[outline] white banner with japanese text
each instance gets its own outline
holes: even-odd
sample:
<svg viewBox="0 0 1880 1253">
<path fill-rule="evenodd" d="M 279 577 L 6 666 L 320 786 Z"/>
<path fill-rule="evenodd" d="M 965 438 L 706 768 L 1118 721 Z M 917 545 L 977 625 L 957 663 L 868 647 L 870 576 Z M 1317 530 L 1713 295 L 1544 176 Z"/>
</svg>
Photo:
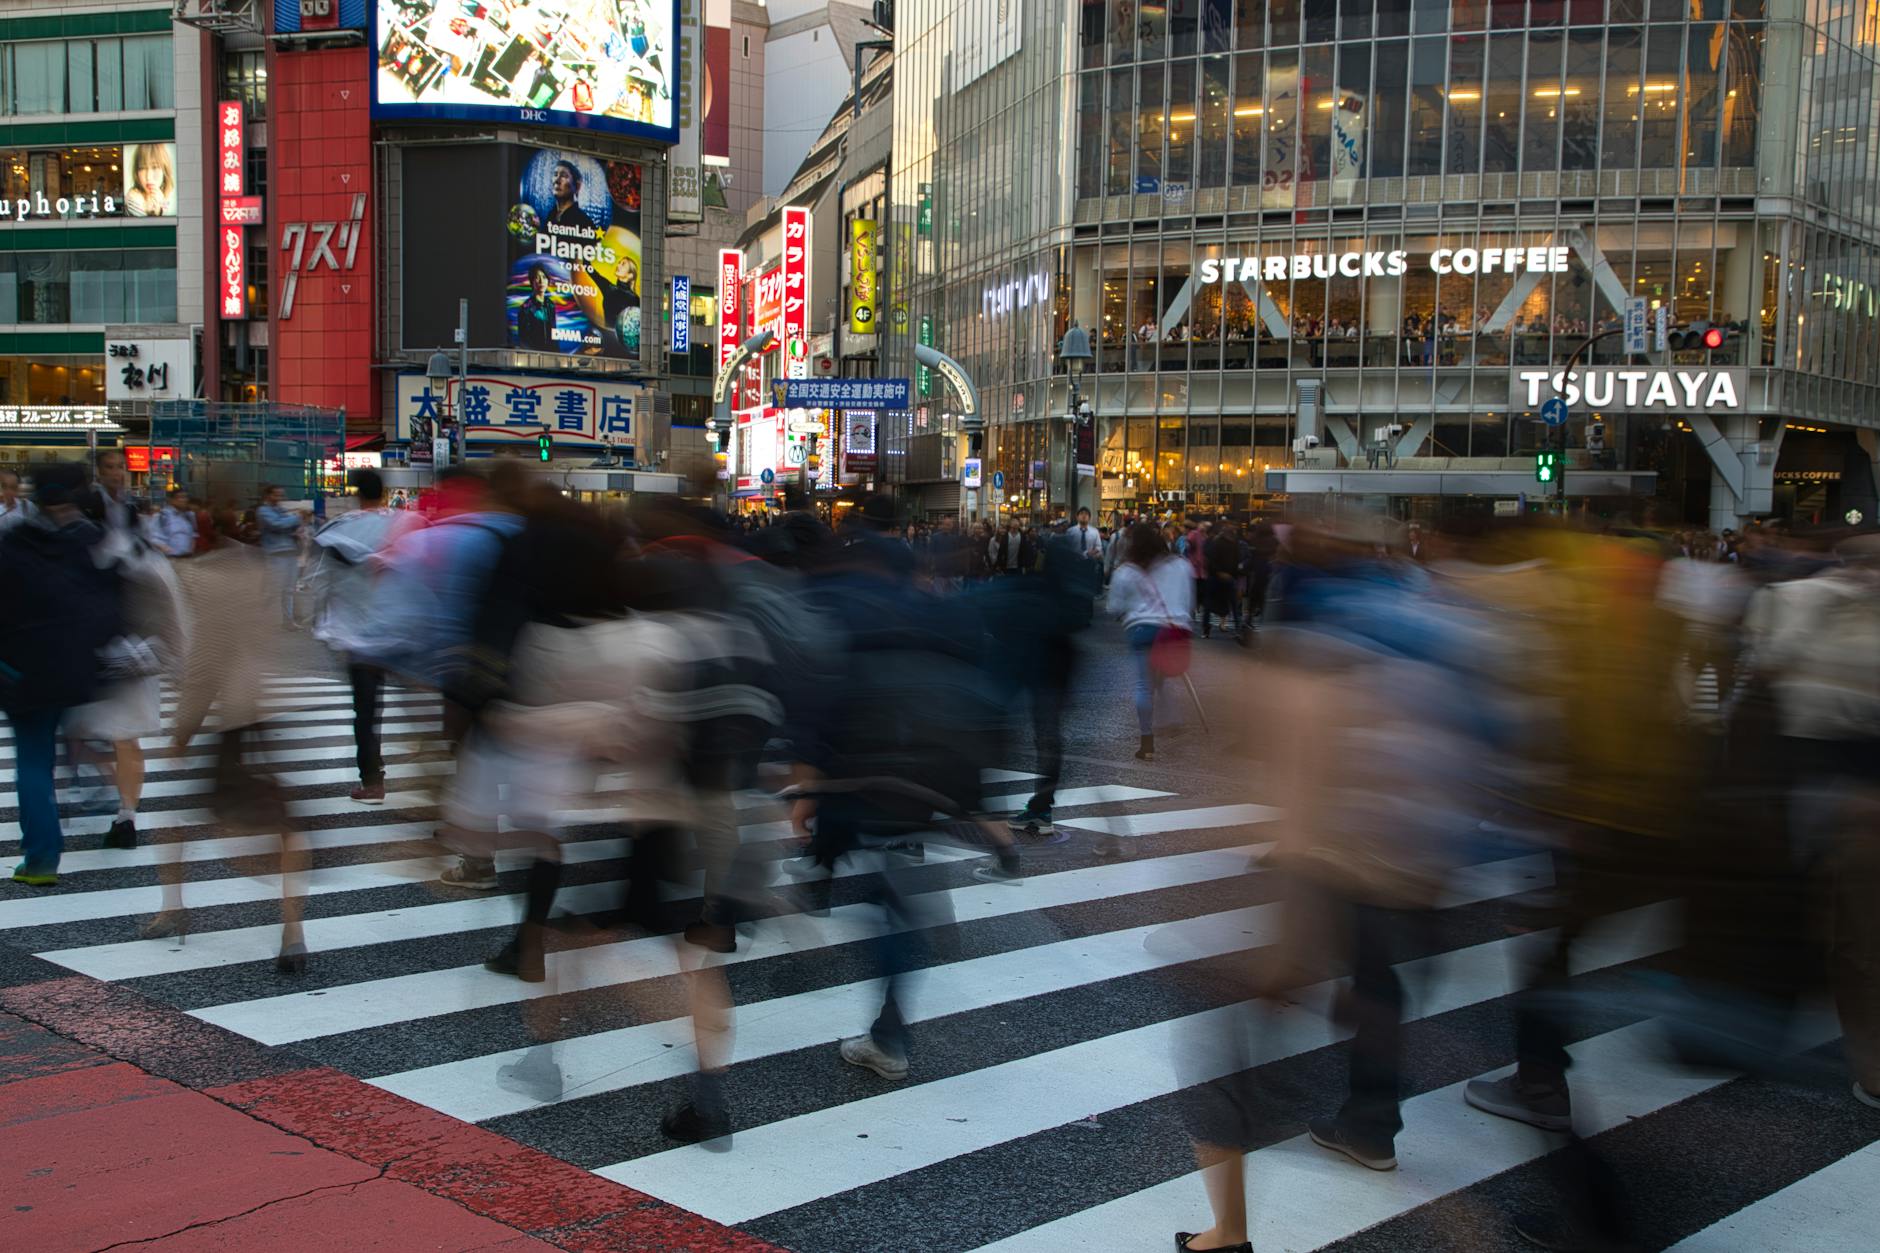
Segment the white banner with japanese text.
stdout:
<svg viewBox="0 0 1880 1253">
<path fill-rule="evenodd" d="M 582 445 L 633 444 L 637 438 L 641 407 L 649 403 L 644 385 L 601 380 L 499 375 L 471 373 L 463 387 L 460 408 L 457 378 L 435 385 L 424 375 L 404 374 L 398 377 L 395 439 L 407 440 L 445 418 L 460 419 L 468 442 L 532 442 L 546 429 L 558 444 Z"/>
</svg>

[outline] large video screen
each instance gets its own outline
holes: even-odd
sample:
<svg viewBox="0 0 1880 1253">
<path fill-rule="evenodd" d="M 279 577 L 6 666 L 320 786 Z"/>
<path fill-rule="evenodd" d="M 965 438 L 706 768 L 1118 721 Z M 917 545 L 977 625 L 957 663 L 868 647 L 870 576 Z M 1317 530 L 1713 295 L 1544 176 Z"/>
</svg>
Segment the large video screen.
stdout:
<svg viewBox="0 0 1880 1253">
<path fill-rule="evenodd" d="M 393 119 L 452 118 L 609 130 L 671 143 L 678 139 L 673 75 L 677 72 L 677 0 L 377 0 L 375 38 L 378 60 L 374 83 L 374 112 Z"/>
<path fill-rule="evenodd" d="M 511 252 L 506 294 L 510 345 L 534 351 L 634 359 L 641 358 L 641 166 L 562 151 L 524 148 L 516 151 L 521 165 L 517 195 L 508 217 Z"/>
</svg>

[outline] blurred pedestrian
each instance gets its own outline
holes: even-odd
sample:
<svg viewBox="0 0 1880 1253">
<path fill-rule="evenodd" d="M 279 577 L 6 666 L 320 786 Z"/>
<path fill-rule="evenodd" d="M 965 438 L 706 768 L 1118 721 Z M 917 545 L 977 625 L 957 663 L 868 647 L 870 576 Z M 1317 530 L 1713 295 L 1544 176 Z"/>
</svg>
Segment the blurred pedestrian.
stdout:
<svg viewBox="0 0 1880 1253">
<path fill-rule="evenodd" d="M 278 596 L 265 555 L 240 539 L 241 527 L 231 511 L 221 511 L 215 544 L 177 571 L 190 627 L 187 656 L 181 670 L 171 732 L 173 747 L 184 748 L 214 718 L 214 777 L 210 805 L 214 820 L 228 835 L 277 837 L 278 853 L 266 859 L 279 884 L 281 930 L 275 970 L 285 974 L 303 974 L 308 960 L 301 917 L 311 856 L 303 833 L 292 823 L 283 790 L 260 761 L 264 744 L 263 720 L 277 711 L 264 707 L 265 676 L 280 672 L 283 637 L 277 626 Z M 144 939 L 185 938 L 193 927 L 185 895 L 186 864 L 182 842 L 160 845 L 165 858 L 158 863 L 161 909 L 140 931 Z"/>
<path fill-rule="evenodd" d="M 1241 545 L 1238 533 L 1231 524 L 1224 523 L 1207 538 L 1203 550 L 1206 599 L 1202 606 L 1202 636 L 1207 639 L 1211 634 L 1211 619 L 1219 616 L 1224 626 L 1231 612 L 1237 642 L 1245 646 L 1247 642 L 1238 587 L 1241 567 Z"/>
<path fill-rule="evenodd" d="M 377 559 L 399 533 L 399 515 L 385 506 L 382 476 L 375 470 L 363 468 L 349 472 L 348 479 L 356 494 L 357 506 L 320 528 L 313 537 L 314 560 L 309 579 L 315 598 L 313 635 L 343 656 L 351 691 L 358 783 L 349 798 L 361 804 L 381 804 L 385 799 L 384 770 L 379 729 L 380 705 L 386 672 L 369 655 L 371 640 L 367 630 L 380 576 Z"/>
<path fill-rule="evenodd" d="M 100 674 L 99 651 L 121 631 L 121 597 L 116 572 L 98 564 L 92 551 L 103 533 L 80 513 L 88 478 L 82 465 L 55 462 L 35 472 L 34 513 L 0 531 L 0 708 L 13 724 L 22 860 L 11 875 L 15 881 L 34 887 L 55 886 L 63 845 L 54 777 L 59 726 L 67 710 L 86 702 L 96 690 Z"/>
<path fill-rule="evenodd" d="M 161 675 L 178 673 L 186 652 L 187 631 L 186 612 L 173 566 L 125 522 L 126 508 L 110 497 L 93 494 L 87 504 L 95 508 L 102 532 L 93 559 L 117 573 L 122 591 L 122 631 L 100 651 L 100 683 L 94 699 L 70 712 L 64 726 L 74 767 L 98 760 L 89 744 L 102 741 L 112 746 L 107 768 L 118 797 L 114 819 L 103 843 L 106 848 L 129 849 L 137 846 L 136 820 L 143 790 L 145 761 L 142 739 L 161 734 Z M 121 466 L 121 454 L 111 453 Z"/>
<path fill-rule="evenodd" d="M 188 491 L 180 486 L 168 491 L 165 507 L 159 512 L 155 528 L 155 542 L 159 551 L 172 558 L 182 558 L 190 556 L 196 551 L 199 532 L 198 521 Z"/>
<path fill-rule="evenodd" d="M 22 494 L 19 475 L 11 469 L 0 469 L 0 532 L 26 520 L 34 511 L 32 503 Z"/>
<path fill-rule="evenodd" d="M 1112 578 L 1108 600 L 1109 611 L 1122 621 L 1134 666 L 1134 701 L 1141 740 L 1135 758 L 1146 762 L 1155 760 L 1155 697 L 1163 679 L 1185 671 L 1194 582 L 1190 564 L 1169 552 L 1163 537 L 1152 524 L 1142 523 L 1129 529 L 1124 560 Z M 1173 670 L 1179 653 L 1181 670 Z"/>
<path fill-rule="evenodd" d="M 278 591 L 283 626 L 294 630 L 298 626 L 294 612 L 295 591 L 299 573 L 300 539 L 304 518 L 302 513 L 284 508 L 284 490 L 276 485 L 264 484 L 255 514 L 261 550 L 268 559 L 272 579 Z"/>
</svg>

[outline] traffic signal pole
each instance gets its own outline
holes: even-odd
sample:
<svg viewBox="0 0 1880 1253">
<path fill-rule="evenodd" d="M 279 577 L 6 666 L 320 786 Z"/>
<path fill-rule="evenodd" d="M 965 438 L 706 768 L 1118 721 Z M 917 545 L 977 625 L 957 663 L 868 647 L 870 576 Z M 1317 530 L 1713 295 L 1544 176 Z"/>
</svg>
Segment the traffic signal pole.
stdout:
<svg viewBox="0 0 1880 1253">
<path fill-rule="evenodd" d="M 1559 381 L 1555 394 L 1565 403 L 1564 386 L 1591 346 L 1601 340 L 1625 333 L 1622 326 L 1597 333 L 1585 339 L 1575 350 L 1564 369 L 1555 376 Z M 1562 422 L 1560 426 L 1558 454 L 1558 464 L 1555 471 L 1554 492 L 1556 512 L 1564 518 L 1566 510 L 1565 471 L 1567 456 L 1570 422 Z"/>
</svg>

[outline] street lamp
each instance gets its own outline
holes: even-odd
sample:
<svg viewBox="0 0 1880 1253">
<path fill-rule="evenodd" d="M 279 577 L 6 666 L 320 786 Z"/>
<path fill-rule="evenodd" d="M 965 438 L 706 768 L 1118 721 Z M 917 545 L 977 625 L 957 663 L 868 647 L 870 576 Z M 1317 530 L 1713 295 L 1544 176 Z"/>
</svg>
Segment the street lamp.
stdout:
<svg viewBox="0 0 1880 1253">
<path fill-rule="evenodd" d="M 1080 380 L 1093 359 L 1088 332 L 1074 321 L 1064 334 L 1057 353 L 1065 366 L 1069 381 L 1066 448 L 1067 478 L 1065 516 L 1067 523 L 1073 515 L 1076 490 L 1076 439 L 1079 420 L 1088 420 L 1087 407 L 1081 399 Z"/>
<path fill-rule="evenodd" d="M 438 429 L 425 434 L 427 439 L 447 434 L 446 423 L 452 412 L 448 382 L 455 372 L 449 354 L 440 349 L 431 354 L 426 369 L 427 383 L 444 397 Z M 435 456 L 433 452 L 433 465 L 435 470 Z M 433 438 L 432 448 L 437 447 Z"/>
</svg>

